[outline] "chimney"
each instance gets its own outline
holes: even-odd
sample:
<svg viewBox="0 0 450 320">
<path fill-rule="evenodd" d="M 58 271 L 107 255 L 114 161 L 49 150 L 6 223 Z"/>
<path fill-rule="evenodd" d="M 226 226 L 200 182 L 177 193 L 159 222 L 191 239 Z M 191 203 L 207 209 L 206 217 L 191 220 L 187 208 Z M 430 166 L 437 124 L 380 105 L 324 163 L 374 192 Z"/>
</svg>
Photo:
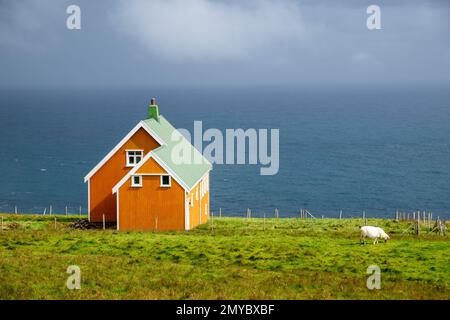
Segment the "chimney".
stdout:
<svg viewBox="0 0 450 320">
<path fill-rule="evenodd" d="M 156 103 L 156 98 L 153 97 L 151 100 L 148 110 L 147 120 L 148 119 L 152 119 L 152 118 L 156 120 L 157 121 L 159 121 L 159 114 L 158 107 Z"/>
</svg>

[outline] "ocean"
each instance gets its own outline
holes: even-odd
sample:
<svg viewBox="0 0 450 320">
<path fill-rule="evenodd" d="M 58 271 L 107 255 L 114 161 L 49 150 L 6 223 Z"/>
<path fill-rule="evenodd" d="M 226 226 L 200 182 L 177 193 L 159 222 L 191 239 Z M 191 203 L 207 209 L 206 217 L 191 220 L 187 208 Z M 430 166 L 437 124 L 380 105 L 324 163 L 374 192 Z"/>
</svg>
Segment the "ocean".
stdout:
<svg viewBox="0 0 450 320">
<path fill-rule="evenodd" d="M 209 128 L 280 129 L 280 159 L 278 175 L 260 176 L 260 165 L 214 165 L 211 177 L 211 210 L 216 213 L 221 207 L 223 215 L 244 216 L 249 207 L 254 216 L 273 216 L 276 207 L 281 217 L 299 216 L 300 207 L 319 217 L 338 217 L 341 209 L 344 217 L 358 217 L 364 210 L 367 217 L 394 217 L 396 210 L 412 212 L 418 210 L 432 211 L 435 217 L 450 218 L 450 87 L 397 86 L 393 87 L 344 86 L 339 87 L 268 87 L 179 89 L 175 88 L 109 89 L 17 89 L 0 91 L 0 212 L 13 212 L 16 205 L 19 213 L 42 213 L 52 205 L 53 211 L 63 213 L 67 205 L 69 213 L 78 213 L 80 205 L 85 214 L 87 207 L 87 185 L 83 183 L 83 177 L 146 115 L 148 103 L 153 96 L 157 97 L 160 112 L 176 127 L 192 130 L 194 120 L 202 120 L 204 130 Z"/>
</svg>

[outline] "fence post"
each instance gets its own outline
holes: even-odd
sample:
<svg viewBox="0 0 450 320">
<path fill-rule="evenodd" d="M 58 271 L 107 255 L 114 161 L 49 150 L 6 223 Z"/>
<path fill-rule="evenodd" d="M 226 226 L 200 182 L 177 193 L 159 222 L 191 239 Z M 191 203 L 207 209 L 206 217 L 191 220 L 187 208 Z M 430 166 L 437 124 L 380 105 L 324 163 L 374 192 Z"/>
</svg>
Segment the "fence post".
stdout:
<svg viewBox="0 0 450 320">
<path fill-rule="evenodd" d="M 15 206 L 15 214 L 18 214 L 17 206 Z"/>
<path fill-rule="evenodd" d="M 65 210 L 65 215 L 68 215 L 68 209 L 66 205 Z"/>
<path fill-rule="evenodd" d="M 446 226 L 445 221 L 442 221 L 442 225 L 441 223 L 442 227 L 442 236 L 444 236 L 445 238 L 446 234 Z"/>
<path fill-rule="evenodd" d="M 279 216 L 279 212 L 277 208 L 275 210 L 275 216 L 278 220 Z"/>
<path fill-rule="evenodd" d="M 45 206 L 43 213 L 44 216 L 46 213 L 46 208 Z"/>
<path fill-rule="evenodd" d="M 220 219 L 222 215 L 222 211 L 220 207 L 219 209 L 219 215 Z"/>
<path fill-rule="evenodd" d="M 57 227 L 56 228 L 57 220 L 56 215 L 54 218 L 54 225 L 55 231 Z"/>
<path fill-rule="evenodd" d="M 80 205 L 79 209 L 79 213 L 81 219 L 82 213 L 82 208 Z"/>
<path fill-rule="evenodd" d="M 420 211 L 417 216 L 416 229 L 416 235 L 419 236 L 420 234 Z"/>
<path fill-rule="evenodd" d="M 105 230 L 105 214 L 103 214 L 103 230 Z"/>
<path fill-rule="evenodd" d="M 342 210 L 340 210 L 339 220 L 340 219 L 342 219 Z"/>
<path fill-rule="evenodd" d="M 52 205 L 50 205 L 49 211 L 49 215 L 52 215 Z"/>
</svg>

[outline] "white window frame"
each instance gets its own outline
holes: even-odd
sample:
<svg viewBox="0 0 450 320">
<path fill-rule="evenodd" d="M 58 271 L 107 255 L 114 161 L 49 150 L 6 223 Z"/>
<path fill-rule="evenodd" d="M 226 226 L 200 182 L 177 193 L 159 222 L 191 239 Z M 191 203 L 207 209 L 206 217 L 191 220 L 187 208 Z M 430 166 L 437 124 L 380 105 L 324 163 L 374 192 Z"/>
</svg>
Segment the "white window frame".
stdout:
<svg viewBox="0 0 450 320">
<path fill-rule="evenodd" d="M 131 186 L 134 187 L 142 187 L 142 175 L 132 175 L 131 178 Z M 139 179 L 139 183 L 136 184 L 134 180 L 135 177 L 138 177 Z"/>
<path fill-rule="evenodd" d="M 139 163 L 143 159 L 144 155 L 144 150 L 136 149 L 127 149 L 126 152 L 126 167 L 133 167 Z M 138 162 L 136 162 L 136 157 L 139 155 L 135 154 L 133 155 L 135 163 L 130 163 L 129 160 L 131 155 L 130 154 L 131 152 L 136 153 L 140 152 L 140 161 Z"/>
<path fill-rule="evenodd" d="M 160 178 L 160 187 L 167 187 L 165 188 L 171 187 L 171 176 L 169 175 L 161 175 Z M 163 177 L 168 177 L 169 179 L 169 184 L 163 184 Z"/>
</svg>

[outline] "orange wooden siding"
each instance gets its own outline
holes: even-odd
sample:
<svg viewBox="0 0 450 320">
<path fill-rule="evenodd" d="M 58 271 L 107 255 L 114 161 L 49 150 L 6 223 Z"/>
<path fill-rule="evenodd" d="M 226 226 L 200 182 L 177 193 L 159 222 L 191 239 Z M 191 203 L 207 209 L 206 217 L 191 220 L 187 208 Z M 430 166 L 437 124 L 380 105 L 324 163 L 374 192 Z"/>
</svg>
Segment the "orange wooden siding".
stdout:
<svg viewBox="0 0 450 320">
<path fill-rule="evenodd" d="M 90 220 L 92 222 L 101 222 L 103 213 L 107 222 L 112 222 L 116 221 L 116 195 L 112 193 L 112 189 L 133 167 L 126 167 L 126 149 L 137 149 L 144 150 L 144 156 L 150 151 L 158 147 L 159 143 L 148 134 L 142 127 L 91 177 L 89 182 Z"/>
<path fill-rule="evenodd" d="M 188 193 L 189 211 L 190 215 L 189 219 L 190 229 L 194 228 L 200 224 L 208 222 L 209 217 L 209 187 L 205 192 L 202 198 L 201 191 L 201 184 L 204 179 L 209 183 L 209 172 L 202 181 L 201 181 Z"/>
<path fill-rule="evenodd" d="M 185 191 L 172 177 L 171 182 L 171 187 L 160 187 L 160 175 L 142 175 L 142 187 L 131 187 L 131 179 L 129 179 L 120 187 L 118 195 L 119 197 L 119 230 L 139 230 L 143 231 L 150 230 L 185 230 Z"/>
<path fill-rule="evenodd" d="M 142 173 L 161 174 L 166 174 L 166 172 L 153 158 L 149 158 L 136 172 L 137 173 Z"/>
</svg>

